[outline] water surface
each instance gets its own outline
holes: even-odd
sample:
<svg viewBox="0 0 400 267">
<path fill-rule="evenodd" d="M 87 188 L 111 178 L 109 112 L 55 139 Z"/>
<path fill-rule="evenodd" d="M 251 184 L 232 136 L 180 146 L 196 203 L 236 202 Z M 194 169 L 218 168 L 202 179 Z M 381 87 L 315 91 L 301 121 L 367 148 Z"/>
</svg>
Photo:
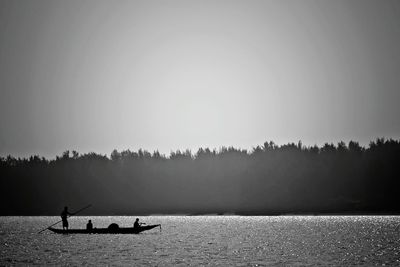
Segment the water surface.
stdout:
<svg viewBox="0 0 400 267">
<path fill-rule="evenodd" d="M 103 265 L 107 264 L 167 266 L 172 265 L 220 265 L 225 266 L 302 265 L 400 265 L 400 237 L 399 230 L 400 216 L 281 216 L 273 217 L 251 216 L 148 216 L 140 217 L 141 221 L 153 224 L 162 223 L 162 232 L 158 228 L 136 235 L 58 235 L 48 231 L 38 234 L 41 229 L 59 220 L 59 217 L 0 217 L 0 265 L 40 264 Z M 97 217 L 70 217 L 70 228 L 84 228 L 88 219 L 92 219 L 95 227 L 106 227 L 114 221 L 121 226 L 132 226 L 135 218 L 127 216 Z"/>
</svg>

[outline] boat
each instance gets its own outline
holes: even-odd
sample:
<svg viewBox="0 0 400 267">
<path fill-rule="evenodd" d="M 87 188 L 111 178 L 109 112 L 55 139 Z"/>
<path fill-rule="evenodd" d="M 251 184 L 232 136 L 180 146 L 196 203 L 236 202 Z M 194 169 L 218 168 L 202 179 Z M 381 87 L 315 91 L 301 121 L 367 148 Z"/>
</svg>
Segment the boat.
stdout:
<svg viewBox="0 0 400 267">
<path fill-rule="evenodd" d="M 48 230 L 58 234 L 138 234 L 144 231 L 150 230 L 159 226 L 161 231 L 161 224 L 150 225 L 142 226 L 137 228 L 131 227 L 117 227 L 119 226 L 115 224 L 111 224 L 108 228 L 93 228 L 92 230 L 84 229 L 70 229 L 66 230 L 49 227 Z"/>
</svg>

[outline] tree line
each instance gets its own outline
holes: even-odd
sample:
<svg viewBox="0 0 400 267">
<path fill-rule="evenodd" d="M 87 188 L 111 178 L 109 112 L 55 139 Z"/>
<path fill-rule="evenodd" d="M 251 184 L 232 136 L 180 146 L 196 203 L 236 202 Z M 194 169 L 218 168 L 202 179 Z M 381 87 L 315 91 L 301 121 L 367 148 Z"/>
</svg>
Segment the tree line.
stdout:
<svg viewBox="0 0 400 267">
<path fill-rule="evenodd" d="M 90 203 L 94 206 L 87 213 L 103 215 L 184 214 L 235 214 L 258 215 L 294 214 L 400 214 L 400 195 L 398 191 L 400 184 L 400 140 L 379 138 L 365 147 L 354 141 L 348 143 L 328 144 L 321 146 L 304 146 L 301 142 L 284 144 L 280 146 L 271 141 L 256 147 L 249 151 L 232 147 L 223 147 L 219 149 L 200 148 L 197 152 L 193 153 L 189 150 L 171 152 L 168 157 L 156 151 L 151 153 L 145 150 L 132 151 L 128 150 L 120 151 L 115 150 L 108 156 L 94 153 L 80 154 L 75 151 L 67 151 L 51 160 L 36 155 L 28 158 L 0 157 L 0 197 L 1 215 L 57 215 L 66 204 L 73 210 Z"/>
</svg>

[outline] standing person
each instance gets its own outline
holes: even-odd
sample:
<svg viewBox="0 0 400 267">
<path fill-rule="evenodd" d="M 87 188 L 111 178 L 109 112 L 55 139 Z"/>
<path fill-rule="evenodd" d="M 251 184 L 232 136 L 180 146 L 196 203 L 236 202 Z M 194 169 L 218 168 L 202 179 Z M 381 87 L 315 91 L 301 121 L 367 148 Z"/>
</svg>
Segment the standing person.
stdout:
<svg viewBox="0 0 400 267">
<path fill-rule="evenodd" d="M 61 215 L 63 230 L 68 230 L 68 221 L 67 219 L 69 215 L 74 215 L 68 211 L 68 207 L 66 206 L 65 206 L 63 211 L 62 211 Z"/>
</svg>

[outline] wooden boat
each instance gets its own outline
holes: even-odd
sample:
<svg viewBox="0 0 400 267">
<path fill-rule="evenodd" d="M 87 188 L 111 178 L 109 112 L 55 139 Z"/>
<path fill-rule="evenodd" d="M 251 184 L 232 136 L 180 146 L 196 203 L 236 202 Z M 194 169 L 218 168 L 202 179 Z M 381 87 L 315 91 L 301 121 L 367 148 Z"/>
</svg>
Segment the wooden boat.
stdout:
<svg viewBox="0 0 400 267">
<path fill-rule="evenodd" d="M 149 225 L 138 227 L 140 228 L 129 227 L 123 228 L 125 227 L 118 227 L 118 225 L 113 226 L 115 227 L 110 227 L 111 225 L 107 228 L 95 228 L 91 230 L 83 229 L 69 229 L 67 230 L 52 228 L 53 227 L 47 228 L 51 231 L 58 234 L 138 234 L 141 232 L 153 229 L 153 228 L 160 227 L 161 230 L 161 224 L 156 224 L 154 225 Z"/>
</svg>

